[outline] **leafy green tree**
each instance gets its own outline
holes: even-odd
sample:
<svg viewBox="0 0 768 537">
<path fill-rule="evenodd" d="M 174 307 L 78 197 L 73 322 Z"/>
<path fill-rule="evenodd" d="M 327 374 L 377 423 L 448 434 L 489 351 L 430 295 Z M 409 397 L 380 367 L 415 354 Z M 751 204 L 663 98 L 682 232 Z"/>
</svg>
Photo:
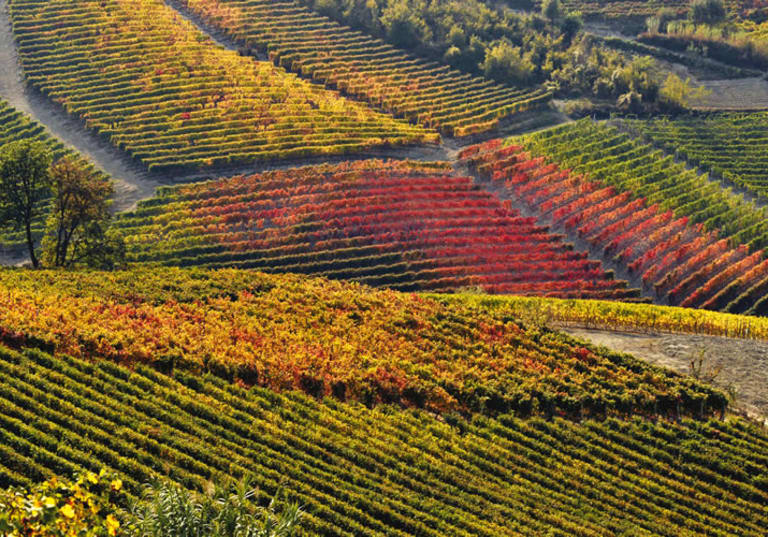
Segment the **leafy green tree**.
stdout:
<svg viewBox="0 0 768 537">
<path fill-rule="evenodd" d="M 51 152 L 41 142 L 15 141 L 0 147 L 0 224 L 8 224 L 17 230 L 23 230 L 31 262 L 36 269 L 40 264 L 35 252 L 35 238 L 32 231 L 32 226 L 36 219 L 42 215 L 42 203 L 50 194 L 50 174 L 49 170 L 52 160 Z"/>
<path fill-rule="evenodd" d="M 541 12 L 544 17 L 553 22 L 554 22 L 560 19 L 562 15 L 562 10 L 560 0 L 544 0 L 542 4 Z"/>
<path fill-rule="evenodd" d="M 399 0 L 392 3 L 382 11 L 381 22 L 387 37 L 390 42 L 397 46 L 409 49 L 415 48 L 418 45 L 429 41 L 428 30 L 424 21 L 418 16 L 416 11 L 412 9 L 407 0 Z"/>
<path fill-rule="evenodd" d="M 502 41 L 493 47 L 487 52 L 485 60 L 482 65 L 483 71 L 487 77 L 518 84 L 527 82 L 531 77 L 535 68 L 532 62 L 522 56 L 521 51 L 506 41 Z"/>
<path fill-rule="evenodd" d="M 100 250 L 111 216 L 109 211 L 110 199 L 113 193 L 112 183 L 99 176 L 83 161 L 73 156 L 66 156 L 50 167 L 50 179 L 53 201 L 47 222 L 46 233 L 43 240 L 43 263 L 49 266 L 60 267 L 71 267 L 79 263 L 87 263 L 89 257 L 93 251 Z"/>
<path fill-rule="evenodd" d="M 576 12 L 574 13 L 569 13 L 563 20 L 560 27 L 567 43 L 570 44 L 571 42 L 581 31 L 583 27 L 583 20 L 580 12 Z"/>
</svg>

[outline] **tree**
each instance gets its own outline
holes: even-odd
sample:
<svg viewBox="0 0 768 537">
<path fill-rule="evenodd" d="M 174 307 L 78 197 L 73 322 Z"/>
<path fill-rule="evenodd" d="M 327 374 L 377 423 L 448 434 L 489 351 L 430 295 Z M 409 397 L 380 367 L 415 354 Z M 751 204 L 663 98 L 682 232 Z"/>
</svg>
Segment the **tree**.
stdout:
<svg viewBox="0 0 768 537">
<path fill-rule="evenodd" d="M 583 29 L 583 20 L 580 12 L 575 12 L 573 13 L 569 13 L 563 20 L 561 24 L 561 30 L 568 44 L 570 44 L 575 36 Z"/>
<path fill-rule="evenodd" d="M 660 101 L 664 103 L 669 107 L 673 109 L 683 109 L 688 107 L 692 101 L 694 102 L 699 101 L 712 92 L 703 87 L 696 87 L 692 86 L 690 78 L 683 80 L 675 74 L 670 73 L 660 89 L 659 94 Z"/>
<path fill-rule="evenodd" d="M 675 11 L 669 8 L 661 8 L 655 16 L 649 17 L 646 22 L 648 33 L 666 33 L 670 22 L 674 21 L 677 17 Z"/>
<path fill-rule="evenodd" d="M 515 84 L 519 84 L 526 83 L 531 77 L 535 67 L 529 59 L 522 56 L 521 51 L 506 41 L 501 41 L 487 52 L 485 59 L 481 67 L 486 76 L 494 79 Z"/>
<path fill-rule="evenodd" d="M 33 222 L 42 214 L 41 204 L 50 194 L 50 167 L 52 156 L 47 148 L 41 142 L 15 141 L 0 147 L 0 223 L 8 223 L 15 229 L 24 231 L 32 267 L 38 268 L 39 264 L 35 251 L 35 238 L 32 231 Z"/>
<path fill-rule="evenodd" d="M 113 184 L 97 174 L 83 161 L 73 156 L 67 156 L 55 163 L 50 169 L 51 189 L 53 193 L 52 208 L 47 221 L 46 232 L 43 241 L 43 260 L 46 265 L 57 267 L 71 267 L 76 264 L 95 265 L 103 269 L 105 252 L 116 248 L 109 244 L 114 240 L 106 233 L 111 216 L 109 211 L 110 199 L 113 193 Z"/>
<path fill-rule="evenodd" d="M 541 11 L 542 15 L 548 19 L 553 22 L 561 18 L 561 7 L 560 0 L 543 0 Z"/>
<path fill-rule="evenodd" d="M 423 43 L 427 42 L 430 38 L 428 29 L 424 20 L 420 18 L 419 14 L 416 10 L 412 8 L 406 0 L 397 0 L 389 4 L 382 12 L 380 20 L 387 37 L 390 42 L 397 46 L 408 49 L 412 49 Z"/>
<path fill-rule="evenodd" d="M 722 0 L 694 0 L 691 5 L 689 13 L 690 19 L 696 24 L 706 24 L 711 25 L 719 23 L 725 20 L 726 14 L 726 10 Z"/>
</svg>

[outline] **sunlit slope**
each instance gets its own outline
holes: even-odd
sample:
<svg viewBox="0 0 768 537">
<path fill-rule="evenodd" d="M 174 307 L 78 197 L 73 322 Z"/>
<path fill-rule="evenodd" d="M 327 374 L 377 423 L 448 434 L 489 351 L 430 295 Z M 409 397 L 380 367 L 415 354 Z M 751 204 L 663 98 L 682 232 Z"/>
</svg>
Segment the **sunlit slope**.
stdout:
<svg viewBox="0 0 768 537">
<path fill-rule="evenodd" d="M 220 379 L 178 373 L 174 379 L 141 366 L 134 371 L 103 361 L 95 363 L 45 354 L 36 350 L 15 351 L 0 347 L 0 484 L 27 484 L 53 474 L 66 475 L 83 470 L 111 469 L 121 476 L 129 492 L 136 494 L 140 485 L 163 475 L 191 487 L 203 487 L 207 481 L 252 474 L 263 500 L 280 489 L 284 498 L 300 502 L 308 512 L 301 535 L 337 536 L 520 536 L 535 535 L 607 537 L 629 531 L 646 536 L 762 536 L 768 521 L 768 435 L 742 420 L 673 423 L 612 419 L 577 423 L 562 419 L 477 418 L 443 423 L 424 412 L 380 407 L 374 410 L 330 399 L 319 401 L 297 393 L 279 395 L 267 389 L 246 390 Z"/>
<path fill-rule="evenodd" d="M 437 140 L 437 134 L 374 111 L 288 73 L 269 62 L 258 62 L 221 47 L 160 0 L 56 1 L 12 0 L 9 5 L 22 66 L 30 83 L 151 169 L 201 168 L 224 165 L 239 165 L 261 160 L 347 153 L 385 146 Z"/>
<path fill-rule="evenodd" d="M 0 341 L 97 360 L 104 359 L 127 364 L 150 364 L 164 371 L 211 372 L 223 378 L 283 390 L 297 388 L 314 395 L 361 401 L 367 404 L 390 403 L 426 408 L 438 412 L 516 412 L 521 415 L 565 415 L 573 417 L 639 414 L 676 416 L 720 414 L 727 403 L 724 394 L 696 381 L 626 356 L 599 350 L 535 324 L 527 325 L 511 314 L 491 315 L 468 302 L 448 305 L 419 295 L 375 290 L 357 285 L 289 275 L 269 275 L 229 270 L 211 272 L 170 269 L 150 269 L 115 273 L 73 273 L 8 270 L 0 272 Z"/>
</svg>

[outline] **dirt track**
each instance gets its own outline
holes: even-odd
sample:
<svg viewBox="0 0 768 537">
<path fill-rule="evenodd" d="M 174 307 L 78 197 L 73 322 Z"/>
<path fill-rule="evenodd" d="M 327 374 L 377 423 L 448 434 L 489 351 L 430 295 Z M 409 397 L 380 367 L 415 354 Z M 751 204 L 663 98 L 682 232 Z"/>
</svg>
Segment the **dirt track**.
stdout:
<svg viewBox="0 0 768 537">
<path fill-rule="evenodd" d="M 7 0 L 0 0 L 0 96 L 16 108 L 28 114 L 48 128 L 51 132 L 68 145 L 73 147 L 86 156 L 114 178 L 116 189 L 115 210 L 125 210 L 134 206 L 137 201 L 152 196 L 156 187 L 164 183 L 150 176 L 138 163 L 133 162 L 127 154 L 113 147 L 105 140 L 88 130 L 77 120 L 70 118 L 65 111 L 37 92 L 27 87 L 23 80 L 23 74 L 19 65 L 15 42 L 12 35 L 7 6 Z"/>
<path fill-rule="evenodd" d="M 735 393 L 735 407 L 768 424 L 768 342 L 762 342 L 709 336 L 678 334 L 642 334 L 569 328 L 564 331 L 572 335 L 621 352 L 625 352 L 652 363 L 666 367 L 685 374 L 690 374 L 690 360 L 703 352 L 705 357 L 703 369 L 705 373 L 714 369 L 722 368 L 714 382 L 717 386 Z"/>
<path fill-rule="evenodd" d="M 247 166 L 192 173 L 166 175 L 148 172 L 144 166 L 130 157 L 127 153 L 116 148 L 96 133 L 87 129 L 80 120 L 70 117 L 64 109 L 25 84 L 9 19 L 7 0 L 0 0 L 0 96 L 17 109 L 23 111 L 48 128 L 55 136 L 87 157 L 115 179 L 116 191 L 114 207 L 116 211 L 131 210 L 138 201 L 151 197 L 158 186 L 218 177 L 312 164 L 371 158 L 394 158 L 424 160 L 448 160 L 450 149 L 444 146 L 397 147 L 370 150 L 363 155 L 309 158 L 297 161 L 271 162 L 257 162 Z"/>
</svg>

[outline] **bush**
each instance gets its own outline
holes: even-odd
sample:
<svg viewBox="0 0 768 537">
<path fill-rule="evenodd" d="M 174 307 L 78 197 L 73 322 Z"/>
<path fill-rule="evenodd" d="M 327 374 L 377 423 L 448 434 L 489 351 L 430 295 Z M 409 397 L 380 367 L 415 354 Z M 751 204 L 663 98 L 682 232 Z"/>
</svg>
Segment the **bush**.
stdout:
<svg viewBox="0 0 768 537">
<path fill-rule="evenodd" d="M 541 12 L 543 16 L 553 22 L 561 18 L 562 12 L 560 0 L 543 0 Z"/>
<path fill-rule="evenodd" d="M 294 533 L 303 514 L 303 510 L 295 504 L 288 506 L 279 513 L 275 510 L 276 498 L 272 499 L 267 508 L 259 506 L 255 501 L 257 492 L 248 488 L 249 480 L 216 488 L 205 494 L 195 493 L 176 485 L 158 484 L 146 486 L 144 497 L 134 505 L 128 518 L 127 531 L 136 537 L 190 537 L 195 536 L 218 537 L 288 537 Z"/>
<path fill-rule="evenodd" d="M 722 0 L 694 0 L 691 5 L 689 13 L 689 18 L 696 24 L 716 24 L 723 21 L 726 16 L 726 11 Z"/>
<path fill-rule="evenodd" d="M 89 473 L 76 477 L 74 481 L 61 480 L 55 477 L 29 490 L 10 489 L 0 494 L 0 534 L 12 537 L 55 537 L 64 536 L 93 537 L 113 537 L 120 532 L 120 524 L 115 516 L 116 510 L 115 503 L 121 494 L 123 484 L 119 479 L 107 476 L 103 470 L 100 474 Z"/>
<path fill-rule="evenodd" d="M 520 49 L 517 49 L 506 41 L 502 41 L 489 50 L 482 65 L 484 73 L 487 77 L 515 84 L 525 83 L 532 77 L 535 67 L 529 59 L 522 56 Z"/>
</svg>

